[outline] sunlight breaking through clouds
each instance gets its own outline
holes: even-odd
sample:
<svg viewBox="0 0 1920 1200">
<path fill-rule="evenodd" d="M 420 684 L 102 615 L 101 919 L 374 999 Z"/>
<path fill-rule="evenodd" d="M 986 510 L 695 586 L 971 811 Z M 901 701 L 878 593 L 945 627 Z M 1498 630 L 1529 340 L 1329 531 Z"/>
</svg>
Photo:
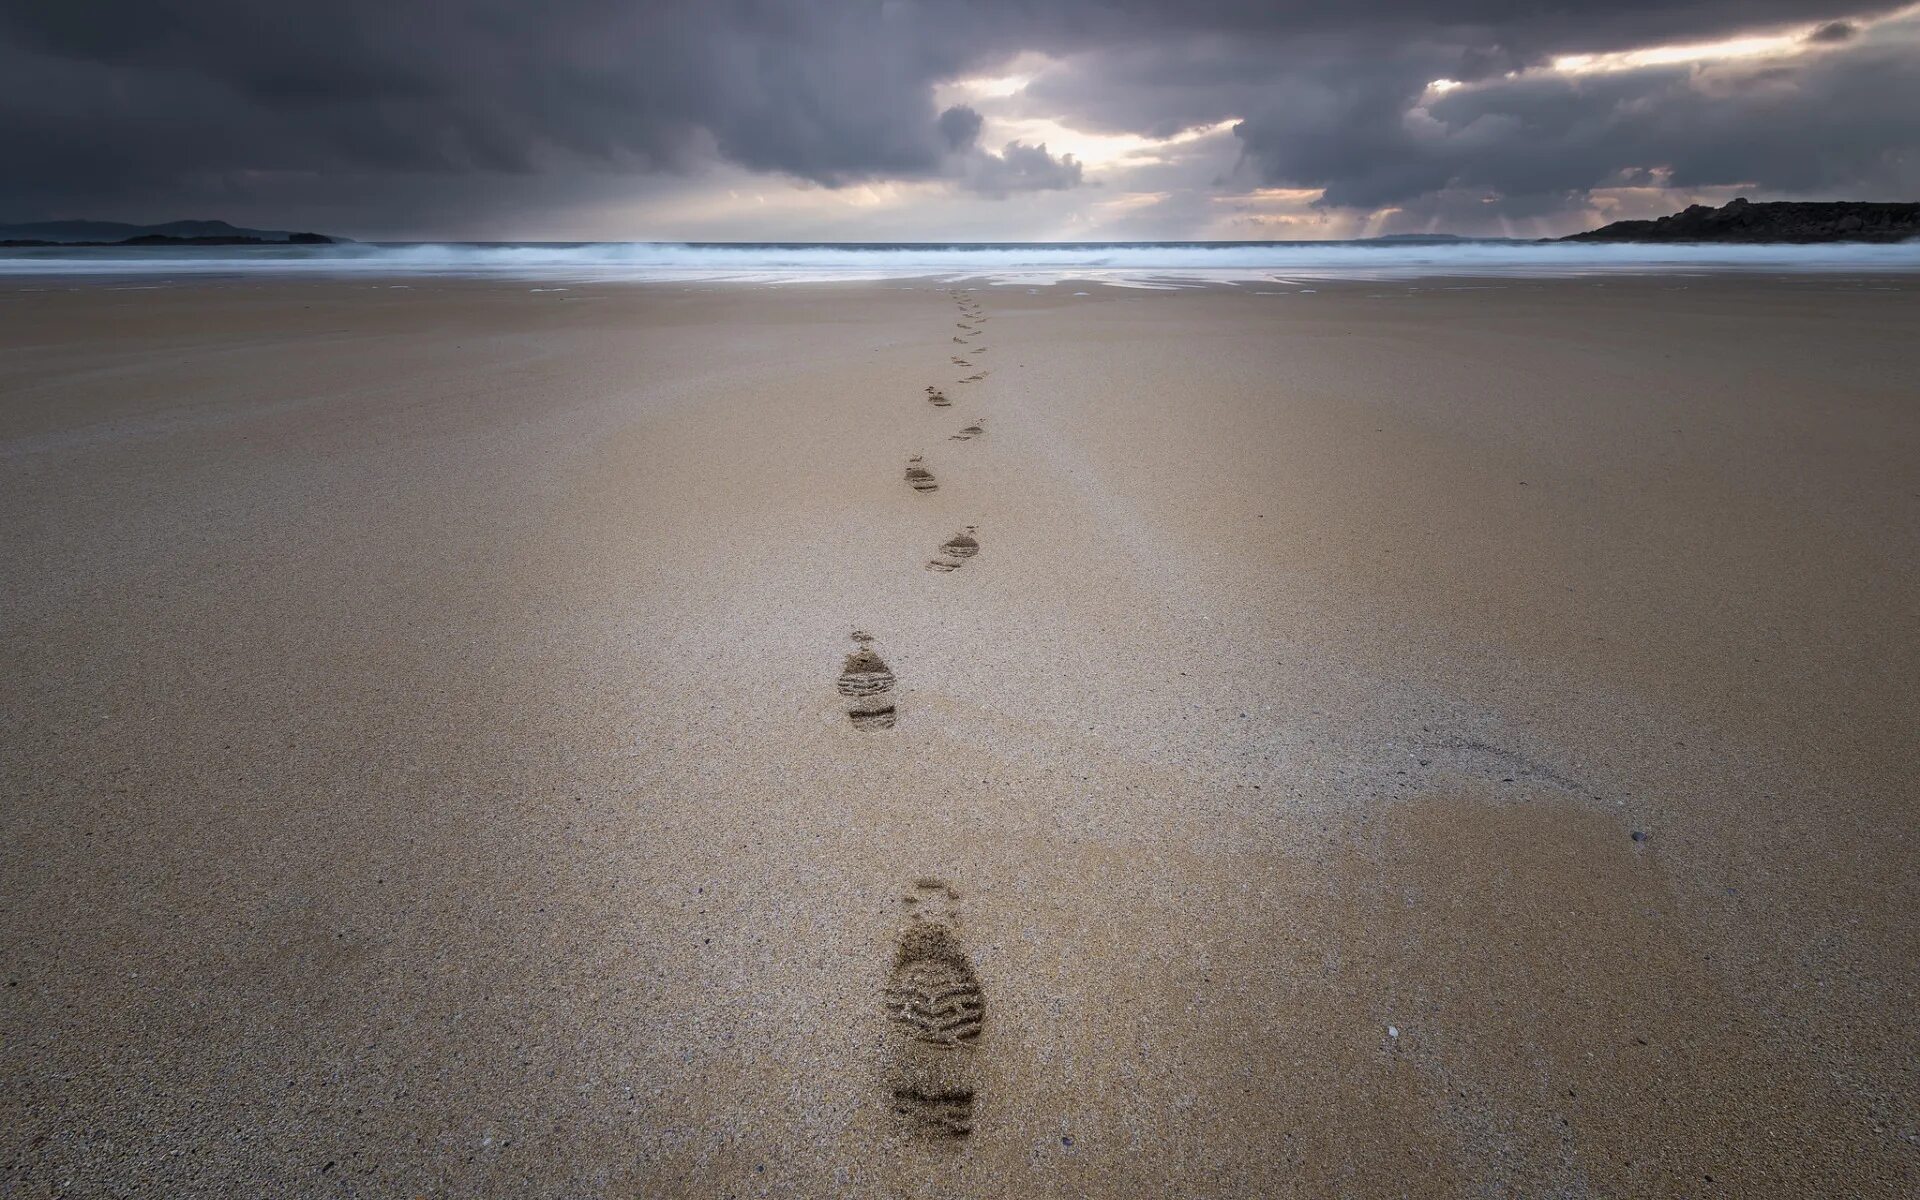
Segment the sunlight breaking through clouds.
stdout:
<svg viewBox="0 0 1920 1200">
<path fill-rule="evenodd" d="M 1649 66 L 1709 62 L 1795 52 L 1803 48 L 1813 26 L 1793 34 L 1741 38 L 1706 44 L 1654 47 L 1617 53 L 1569 55 L 1554 59 L 1551 65 L 1553 70 L 1568 74 L 1581 74 L 1635 69 Z"/>
<path fill-rule="evenodd" d="M 1162 157 L 1167 150 L 1230 131 L 1238 117 L 1184 131 L 1167 138 L 1156 138 L 1133 134 L 1099 134 L 1078 130 L 1049 117 L 1024 117 L 1000 120 L 996 126 L 1010 138 L 1043 144 L 1056 153 L 1071 154 L 1089 168 L 1107 167 L 1129 161 L 1153 160 Z"/>
<path fill-rule="evenodd" d="M 1576 75 L 1629 71 L 1649 67 L 1690 64 L 1706 64 L 1733 60 L 1788 56 L 1818 51 L 1821 47 L 1844 43 L 1875 27 L 1903 24 L 1920 16 L 1919 4 L 1871 21 L 1834 20 L 1808 23 L 1774 33 L 1746 35 L 1708 42 L 1651 46 L 1616 52 L 1562 55 L 1551 60 L 1550 69 L 1563 74 Z M 1429 86 L 1443 91 L 1460 85 L 1452 81 L 1438 80 Z"/>
</svg>

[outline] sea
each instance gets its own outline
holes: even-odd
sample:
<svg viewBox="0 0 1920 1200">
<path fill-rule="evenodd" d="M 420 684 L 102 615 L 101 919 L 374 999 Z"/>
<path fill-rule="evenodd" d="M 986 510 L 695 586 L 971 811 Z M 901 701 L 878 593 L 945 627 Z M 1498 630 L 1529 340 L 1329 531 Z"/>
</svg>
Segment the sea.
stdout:
<svg viewBox="0 0 1920 1200">
<path fill-rule="evenodd" d="M 211 276 L 488 277 L 558 282 L 639 281 L 786 283 L 924 278 L 1029 284 L 1081 281 L 1128 287 L 1157 288 L 1338 279 L 1402 279 L 1424 277 L 1558 277 L 1590 275 L 1742 272 L 1882 274 L 1920 274 L 1920 240 L 1888 245 L 1611 244 L 1462 239 L 1385 238 L 1362 241 L 729 243 L 673 242 L 348 242 L 330 245 L 0 248 L 0 277 L 169 280 Z"/>
</svg>

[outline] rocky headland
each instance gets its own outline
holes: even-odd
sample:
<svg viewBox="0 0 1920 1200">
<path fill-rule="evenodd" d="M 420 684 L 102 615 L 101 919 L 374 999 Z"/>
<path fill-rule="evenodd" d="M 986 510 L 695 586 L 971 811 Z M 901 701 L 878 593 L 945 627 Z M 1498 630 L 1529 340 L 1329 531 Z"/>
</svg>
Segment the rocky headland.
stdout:
<svg viewBox="0 0 1920 1200">
<path fill-rule="evenodd" d="M 1920 236 L 1920 203 L 1822 202 L 1752 202 L 1738 197 L 1720 208 L 1694 204 L 1682 212 L 1652 220 L 1624 220 L 1561 239 L 1565 241 L 1624 242 L 1809 243 L 1844 242 L 1892 243 Z"/>
</svg>

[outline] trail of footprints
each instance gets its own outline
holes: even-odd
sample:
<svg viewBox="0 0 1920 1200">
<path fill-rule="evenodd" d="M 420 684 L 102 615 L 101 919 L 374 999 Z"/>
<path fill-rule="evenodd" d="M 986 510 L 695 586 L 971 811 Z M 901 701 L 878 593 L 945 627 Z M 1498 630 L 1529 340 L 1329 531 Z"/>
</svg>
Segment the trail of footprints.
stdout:
<svg viewBox="0 0 1920 1200">
<path fill-rule="evenodd" d="M 882 992 L 886 1028 L 885 1087 L 893 1112 L 909 1133 L 945 1140 L 962 1139 L 974 1129 L 976 1054 L 986 1014 L 985 995 L 959 937 L 959 891 L 941 878 L 917 879 L 902 898 L 904 921 Z M 875 733 L 895 728 L 898 716 L 893 694 L 897 679 L 866 632 L 854 631 L 855 648 L 847 654 L 836 685 L 854 729 Z M 972 357 L 988 349 L 975 343 L 987 318 L 968 293 L 949 291 L 963 318 L 952 341 L 966 348 L 950 360 L 961 369 L 974 367 Z M 946 540 L 925 568 L 943 574 L 958 570 L 981 552 L 976 527 L 968 526 Z M 932 494 L 940 485 L 922 454 L 908 458 L 903 479 L 916 493 Z M 985 436 L 985 419 L 977 419 L 949 436 L 949 441 L 964 442 Z M 939 385 L 925 388 L 929 405 L 945 409 L 952 404 Z M 989 373 L 982 369 L 956 381 L 963 384 L 982 381 Z"/>
</svg>

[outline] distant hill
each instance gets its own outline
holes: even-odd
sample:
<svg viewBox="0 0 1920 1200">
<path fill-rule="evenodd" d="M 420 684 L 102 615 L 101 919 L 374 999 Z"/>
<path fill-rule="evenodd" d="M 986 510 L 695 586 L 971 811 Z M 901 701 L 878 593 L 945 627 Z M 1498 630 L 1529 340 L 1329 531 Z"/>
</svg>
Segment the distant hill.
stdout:
<svg viewBox="0 0 1920 1200">
<path fill-rule="evenodd" d="M 220 220 L 187 220 L 148 225 L 101 221 L 69 220 L 16 224 L 0 224 L 0 241 L 52 244 L 119 244 L 137 238 L 164 238 L 192 244 L 243 244 L 309 241 L 323 235 L 237 227 Z M 327 236 L 326 242 L 342 240 Z"/>
<path fill-rule="evenodd" d="M 1817 243 L 1834 242 L 1892 243 L 1920 236 L 1920 203 L 1816 202 L 1752 202 L 1738 197 L 1719 209 L 1697 204 L 1680 213 L 1652 220 L 1622 221 L 1560 239 L 1564 241 L 1617 242 Z"/>
</svg>

